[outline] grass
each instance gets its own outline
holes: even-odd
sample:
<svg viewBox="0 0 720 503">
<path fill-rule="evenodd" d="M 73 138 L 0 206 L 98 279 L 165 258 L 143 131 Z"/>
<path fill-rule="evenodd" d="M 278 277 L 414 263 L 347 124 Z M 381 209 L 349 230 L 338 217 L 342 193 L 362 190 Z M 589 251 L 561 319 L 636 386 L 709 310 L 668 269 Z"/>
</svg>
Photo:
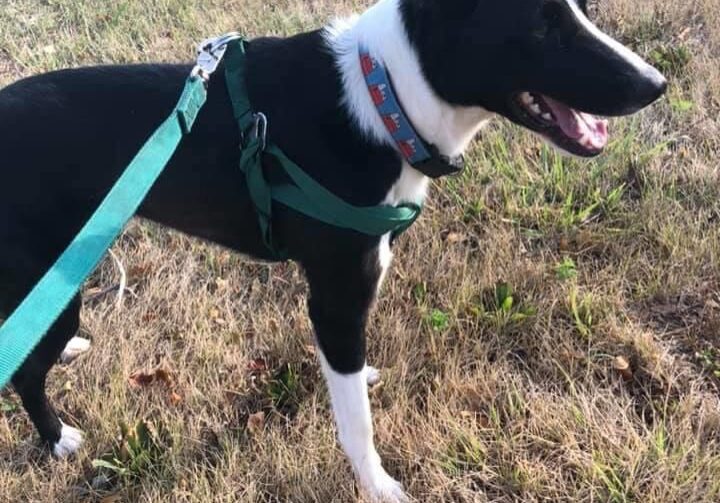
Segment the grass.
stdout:
<svg viewBox="0 0 720 503">
<path fill-rule="evenodd" d="M 390 472 L 400 477 L 419 502 L 494 501 L 711 502 L 720 500 L 720 268 L 720 183 L 716 156 L 720 150 L 720 18 L 714 1 L 607 0 L 597 11 L 600 24 L 666 70 L 672 82 L 667 98 L 634 118 L 612 121 L 613 139 L 607 154 L 593 163 L 562 158 L 526 133 L 499 120 L 484 131 L 469 156 L 470 168 L 462 177 L 436 184 L 422 219 L 398 245 L 395 262 L 369 330 L 370 360 L 383 369 L 383 384 L 371 391 L 378 447 Z M 85 448 L 75 460 L 49 461 L 37 450 L 35 433 L 12 392 L 0 394 L 0 501 L 66 502 L 245 501 L 356 501 L 350 468 L 335 443 L 327 398 L 312 346 L 301 271 L 293 264 L 268 266 L 145 223 L 134 222 L 114 249 L 131 276 L 124 307 L 117 309 L 113 294 L 96 295 L 119 280 L 111 260 L 89 282 L 81 326 L 94 340 L 93 350 L 72 365 L 55 369 L 48 387 L 64 418 L 87 431 Z M 0 15 L 0 84 L 54 68 L 95 63 L 189 59 L 195 40 L 236 28 L 250 34 L 287 34 L 323 24 L 330 17 L 364 7 L 368 2 L 313 0 L 117 0 L 4 0 Z M 148 385 L 132 386 L 130 375 L 162 369 L 163 377 Z"/>
</svg>

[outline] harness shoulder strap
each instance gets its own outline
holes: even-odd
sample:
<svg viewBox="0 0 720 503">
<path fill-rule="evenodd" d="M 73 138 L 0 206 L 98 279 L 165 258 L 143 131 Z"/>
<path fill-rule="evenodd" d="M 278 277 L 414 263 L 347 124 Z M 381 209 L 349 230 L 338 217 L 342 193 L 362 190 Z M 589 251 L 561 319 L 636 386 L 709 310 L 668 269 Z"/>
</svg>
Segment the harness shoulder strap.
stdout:
<svg viewBox="0 0 720 503">
<path fill-rule="evenodd" d="M 246 71 L 246 53 L 247 41 L 240 39 L 228 45 L 225 57 L 225 72 L 227 87 L 232 103 L 235 118 L 238 122 L 241 134 L 245 134 L 254 124 L 253 112 L 247 91 L 246 79 L 245 75 Z"/>
</svg>

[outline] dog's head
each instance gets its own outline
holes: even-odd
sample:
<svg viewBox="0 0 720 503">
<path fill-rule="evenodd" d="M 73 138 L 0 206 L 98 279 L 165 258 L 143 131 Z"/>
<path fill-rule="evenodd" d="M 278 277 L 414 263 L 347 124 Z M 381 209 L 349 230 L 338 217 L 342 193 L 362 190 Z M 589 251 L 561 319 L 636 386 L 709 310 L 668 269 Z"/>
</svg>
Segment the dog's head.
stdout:
<svg viewBox="0 0 720 503">
<path fill-rule="evenodd" d="M 658 99 L 665 91 L 667 82 L 661 74 L 637 55 L 602 32 L 588 20 L 586 0 L 402 0 L 402 12 L 411 43 L 415 46 L 427 79 L 437 94 L 451 104 L 461 106 L 479 106 L 499 114 L 541 135 L 558 147 L 575 155 L 591 157 L 600 153 L 608 141 L 607 122 L 590 114 L 609 117 L 632 114 Z"/>
</svg>

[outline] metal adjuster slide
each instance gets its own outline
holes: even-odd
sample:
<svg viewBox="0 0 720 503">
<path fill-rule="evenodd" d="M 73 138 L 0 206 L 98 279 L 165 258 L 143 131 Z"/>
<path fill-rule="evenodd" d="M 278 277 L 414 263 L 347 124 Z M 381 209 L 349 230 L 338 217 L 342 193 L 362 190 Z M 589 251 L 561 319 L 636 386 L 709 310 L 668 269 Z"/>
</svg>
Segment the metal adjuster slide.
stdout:
<svg viewBox="0 0 720 503">
<path fill-rule="evenodd" d="M 265 151 L 267 144 L 267 139 L 268 121 L 266 115 L 261 112 L 253 114 L 254 119 L 254 123 L 253 128 L 250 134 L 250 141 L 259 140 L 260 142 L 261 151 Z"/>
</svg>

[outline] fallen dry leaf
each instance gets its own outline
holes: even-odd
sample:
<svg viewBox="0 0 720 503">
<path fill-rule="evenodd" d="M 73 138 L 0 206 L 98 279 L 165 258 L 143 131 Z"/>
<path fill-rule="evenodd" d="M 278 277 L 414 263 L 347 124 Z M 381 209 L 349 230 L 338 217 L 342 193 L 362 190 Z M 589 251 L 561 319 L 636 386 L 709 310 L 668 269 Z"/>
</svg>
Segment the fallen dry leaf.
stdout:
<svg viewBox="0 0 720 503">
<path fill-rule="evenodd" d="M 171 371 L 165 368 L 159 368 L 155 370 L 155 376 L 156 380 L 165 384 L 170 385 L 174 383 L 173 375 Z"/>
<path fill-rule="evenodd" d="M 182 396 L 177 393 L 178 392 L 173 391 L 170 395 L 170 401 L 173 406 L 175 406 L 179 405 L 182 401 Z"/>
<path fill-rule="evenodd" d="M 152 384 L 155 380 L 155 376 L 154 372 L 135 371 L 127 378 L 132 388 L 140 388 Z"/>
<path fill-rule="evenodd" d="M 464 235 L 456 232 L 451 232 L 446 236 L 445 241 L 452 244 L 459 243 L 465 240 L 465 239 Z"/>
<path fill-rule="evenodd" d="M 256 434 L 260 432 L 264 428 L 265 420 L 265 413 L 261 411 L 256 413 L 249 416 L 247 423 L 247 428 L 251 434 Z"/>
<path fill-rule="evenodd" d="M 613 367 L 618 371 L 625 381 L 630 381 L 633 377 L 633 372 L 631 366 L 629 362 L 625 357 L 621 356 L 616 356 L 613 362 Z"/>
<path fill-rule="evenodd" d="M 149 372 L 139 371 L 133 372 L 128 379 L 132 387 L 137 388 L 148 386 L 156 382 L 171 386 L 174 384 L 173 374 L 170 370 L 160 367 Z"/>
<path fill-rule="evenodd" d="M 143 371 L 138 371 L 134 372 L 129 376 L 128 381 L 130 385 L 133 389 L 139 389 L 147 387 L 157 383 L 163 385 L 169 392 L 169 400 L 172 405 L 177 405 L 182 402 L 182 397 L 175 389 L 176 385 L 174 375 L 172 371 L 165 367 L 159 367 L 149 372 Z"/>
<path fill-rule="evenodd" d="M 267 370 L 267 365 L 264 359 L 258 358 L 250 361 L 247 365 L 247 370 L 251 373 L 261 373 Z"/>
</svg>

